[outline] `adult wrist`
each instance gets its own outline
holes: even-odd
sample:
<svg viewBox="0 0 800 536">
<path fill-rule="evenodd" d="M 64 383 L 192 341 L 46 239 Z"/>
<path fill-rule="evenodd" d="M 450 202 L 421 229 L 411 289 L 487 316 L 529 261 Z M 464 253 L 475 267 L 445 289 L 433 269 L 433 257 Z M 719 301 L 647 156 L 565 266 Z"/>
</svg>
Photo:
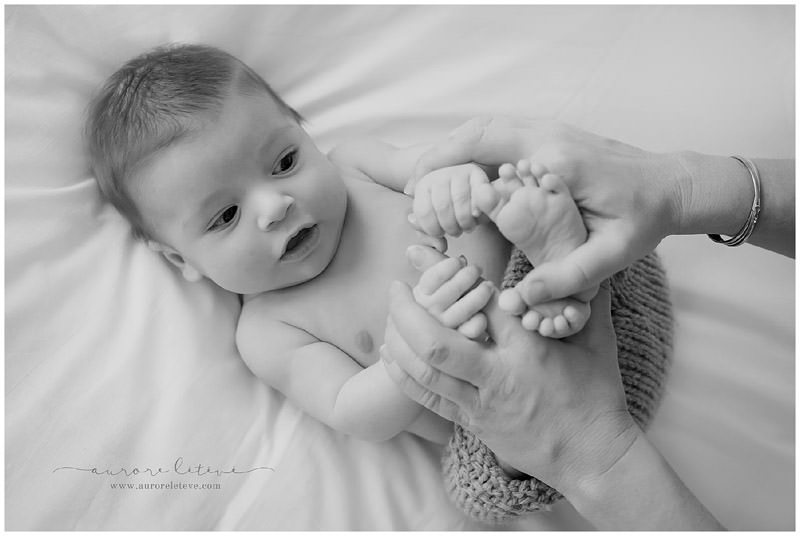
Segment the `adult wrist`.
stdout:
<svg viewBox="0 0 800 536">
<path fill-rule="evenodd" d="M 753 186 L 751 177 L 746 167 L 736 160 L 727 156 L 706 155 L 689 151 L 674 153 L 683 170 L 678 180 L 681 200 L 675 234 L 713 234 L 733 236 L 739 231 L 747 220 L 753 200 Z"/>
<path fill-rule="evenodd" d="M 639 437 L 645 435 L 627 411 L 621 411 L 610 418 L 602 417 L 594 421 L 593 425 L 584 430 L 582 437 L 574 437 L 571 449 L 563 449 L 569 454 L 557 464 L 562 467 L 558 475 L 551 484 L 572 502 L 586 496 L 590 496 L 595 483 L 619 463 Z"/>
<path fill-rule="evenodd" d="M 637 442 L 646 441 L 643 430 L 633 423 L 633 427 L 620 437 L 619 446 L 614 449 L 609 449 L 612 455 L 601 457 L 592 469 L 574 477 L 572 485 L 566 486 L 562 493 L 579 512 L 588 511 L 595 508 L 602 507 L 602 494 L 609 490 L 604 488 L 608 483 L 613 482 L 618 478 L 617 474 L 623 471 L 626 459 L 630 454 Z"/>
<path fill-rule="evenodd" d="M 622 456 L 604 472 L 593 478 L 584 479 L 579 486 L 566 496 L 576 510 L 599 530 L 724 530 L 724 528 L 691 492 L 644 434 L 640 432 Z"/>
</svg>

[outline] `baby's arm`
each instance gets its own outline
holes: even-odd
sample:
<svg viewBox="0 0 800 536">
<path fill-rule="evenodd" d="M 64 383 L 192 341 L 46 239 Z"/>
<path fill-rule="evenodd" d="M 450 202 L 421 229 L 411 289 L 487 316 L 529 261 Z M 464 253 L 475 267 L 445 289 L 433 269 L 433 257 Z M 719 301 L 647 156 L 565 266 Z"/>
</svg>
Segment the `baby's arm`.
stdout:
<svg viewBox="0 0 800 536">
<path fill-rule="evenodd" d="M 386 440 L 409 428 L 419 417 L 423 408 L 400 391 L 388 375 L 381 361 L 364 369 L 346 354 L 331 344 L 320 341 L 303 330 L 275 319 L 265 319 L 255 312 L 244 308 L 237 330 L 237 345 L 244 360 L 255 375 L 281 392 L 306 412 L 335 429 L 360 438 L 372 441 Z"/>
<path fill-rule="evenodd" d="M 416 164 L 420 156 L 430 146 L 426 145 L 416 145 L 405 148 L 398 148 L 376 139 L 359 138 L 344 142 L 333 149 L 327 156 L 337 167 L 353 170 L 375 182 L 398 192 L 402 192 L 414 173 Z"/>
</svg>

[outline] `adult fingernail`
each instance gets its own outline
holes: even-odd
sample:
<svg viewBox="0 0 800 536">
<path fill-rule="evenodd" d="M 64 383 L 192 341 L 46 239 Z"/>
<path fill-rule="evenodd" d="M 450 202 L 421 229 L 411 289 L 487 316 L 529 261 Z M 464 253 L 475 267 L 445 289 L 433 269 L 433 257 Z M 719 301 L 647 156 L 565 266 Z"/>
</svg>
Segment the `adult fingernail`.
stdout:
<svg viewBox="0 0 800 536">
<path fill-rule="evenodd" d="M 423 253 L 422 249 L 418 246 L 409 246 L 406 251 L 406 255 L 409 261 L 414 268 L 419 269 L 422 267 L 423 259 Z"/>
<path fill-rule="evenodd" d="M 463 255 L 459 255 L 459 257 L 458 258 L 462 266 L 466 266 L 468 261 L 467 262 L 467 258 Z"/>
<path fill-rule="evenodd" d="M 538 303 L 548 298 L 547 294 L 547 290 L 544 283 L 541 281 L 532 281 L 524 285 L 523 290 L 529 304 Z"/>
</svg>

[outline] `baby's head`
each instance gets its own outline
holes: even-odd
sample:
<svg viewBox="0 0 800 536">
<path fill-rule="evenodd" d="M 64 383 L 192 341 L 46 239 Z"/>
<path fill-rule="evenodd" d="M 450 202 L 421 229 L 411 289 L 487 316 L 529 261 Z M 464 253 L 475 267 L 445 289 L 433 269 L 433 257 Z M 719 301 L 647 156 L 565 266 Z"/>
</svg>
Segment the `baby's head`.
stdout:
<svg viewBox="0 0 800 536">
<path fill-rule="evenodd" d="M 300 124 L 300 116 L 275 93 L 258 74 L 236 58 L 213 47 L 197 45 L 175 45 L 158 48 L 132 59 L 111 76 L 90 106 L 85 132 L 93 169 L 103 195 L 130 221 L 135 236 L 147 241 L 190 280 L 206 277 L 233 293 L 250 294 L 283 288 L 308 281 L 323 271 L 335 254 L 345 215 L 347 195 L 340 177 L 325 155 L 319 151 Z"/>
</svg>

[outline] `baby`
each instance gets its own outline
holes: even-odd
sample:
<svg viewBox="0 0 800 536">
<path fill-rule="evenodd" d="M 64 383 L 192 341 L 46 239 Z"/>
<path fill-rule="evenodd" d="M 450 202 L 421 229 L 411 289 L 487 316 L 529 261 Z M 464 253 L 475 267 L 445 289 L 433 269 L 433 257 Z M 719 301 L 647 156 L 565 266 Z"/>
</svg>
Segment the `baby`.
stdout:
<svg viewBox="0 0 800 536">
<path fill-rule="evenodd" d="M 301 125 L 301 118 L 250 68 L 225 52 L 206 46 L 184 45 L 158 48 L 133 59 L 112 75 L 91 105 L 86 130 L 93 170 L 103 193 L 130 222 L 135 235 L 175 266 L 189 282 L 206 279 L 243 297 L 236 338 L 241 355 L 252 372 L 316 418 L 334 428 L 368 440 L 385 440 L 405 430 L 443 444 L 452 432 L 452 425 L 408 399 L 393 383 L 378 357 L 388 311 L 387 290 L 392 280 L 417 281 L 417 274 L 404 257 L 409 246 L 420 242 L 419 234 L 406 222 L 413 201 L 402 193 L 423 148 L 397 149 L 377 141 L 354 141 L 338 147 L 327 156 L 319 151 Z M 470 202 L 470 211 L 488 213 L 498 225 L 480 225 L 449 243 L 451 256 L 424 274 L 414 291 L 428 310 L 446 325 L 476 339 L 485 331 L 485 318 L 479 313 L 500 281 L 512 247 L 501 231 L 521 246 L 535 264 L 585 241 L 586 232 L 565 186 L 556 177 L 522 165 L 518 174 L 508 167 L 491 187 L 485 172 L 473 164 L 433 172 L 422 181 L 415 203 L 434 202 L 443 185 L 474 181 L 475 203 Z M 589 314 L 585 299 L 546 305 L 524 315 L 526 325 L 559 337 L 578 330 Z M 523 182 L 538 190 L 541 206 L 529 206 L 546 225 L 533 229 L 513 200 Z M 521 314 L 521 305 L 512 296 L 503 300 L 507 308 Z"/>
</svg>

